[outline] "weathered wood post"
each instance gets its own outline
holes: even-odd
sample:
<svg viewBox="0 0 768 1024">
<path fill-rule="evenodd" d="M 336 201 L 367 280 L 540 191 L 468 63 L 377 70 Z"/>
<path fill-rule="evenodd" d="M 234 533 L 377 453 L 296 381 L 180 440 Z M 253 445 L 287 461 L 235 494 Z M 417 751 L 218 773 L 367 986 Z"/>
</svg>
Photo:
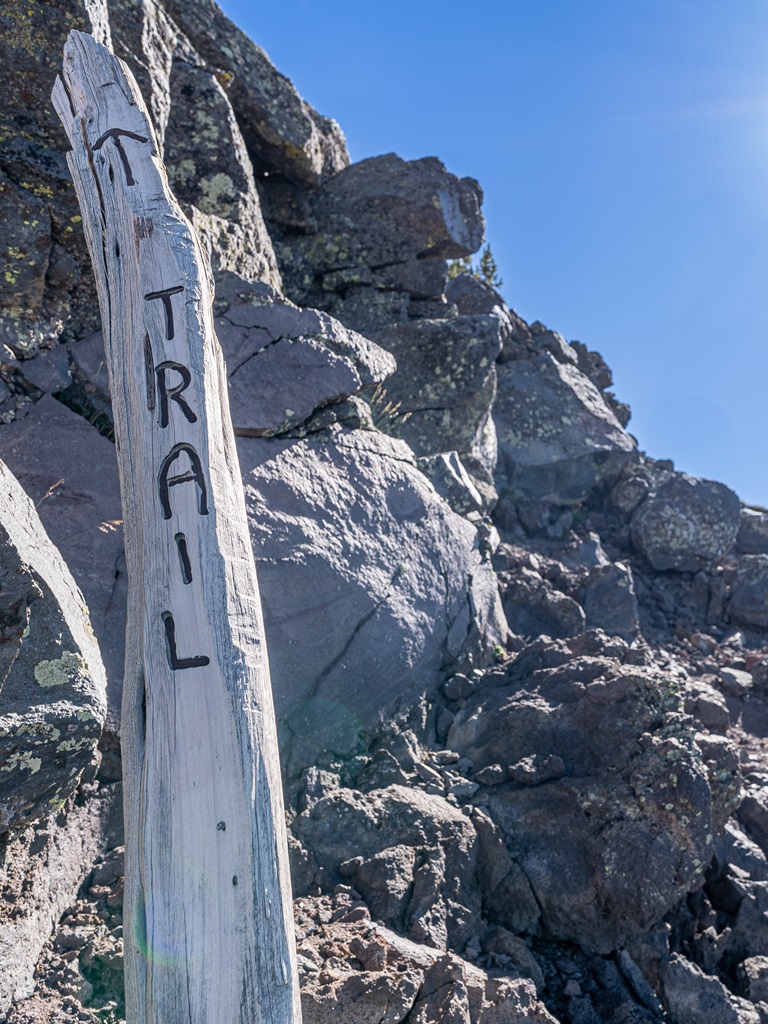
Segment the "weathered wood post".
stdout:
<svg viewBox="0 0 768 1024">
<path fill-rule="evenodd" d="M 224 367 L 212 325 L 210 272 L 196 237 L 169 190 L 149 119 L 130 69 L 89 35 L 72 31 L 64 50 L 64 82 L 57 80 L 52 97 L 73 149 L 68 155 L 98 286 L 112 396 L 124 515 L 129 588 L 129 613 L 122 722 L 126 849 L 124 929 L 128 1022 L 137 1024 L 298 1024 L 300 1017 L 285 833 L 273 708 L 256 579 L 228 405 Z"/>
</svg>

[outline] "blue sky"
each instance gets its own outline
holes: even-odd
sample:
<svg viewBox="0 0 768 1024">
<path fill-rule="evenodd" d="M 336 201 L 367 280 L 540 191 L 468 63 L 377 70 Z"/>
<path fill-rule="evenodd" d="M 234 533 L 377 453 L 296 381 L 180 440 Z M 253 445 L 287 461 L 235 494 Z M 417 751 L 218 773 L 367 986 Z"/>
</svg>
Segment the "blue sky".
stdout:
<svg viewBox="0 0 768 1024">
<path fill-rule="evenodd" d="M 317 110 L 340 121 L 354 160 L 391 151 L 409 159 L 436 154 L 454 174 L 475 176 L 484 188 L 488 238 L 499 266 L 507 302 L 529 321 L 536 319 L 602 353 L 613 370 L 617 395 L 633 407 L 629 428 L 651 456 L 673 459 L 677 469 L 729 483 L 744 501 L 768 505 L 768 4 L 761 0 L 490 0 L 473 4 L 451 0 L 390 0 L 384 5 L 338 0 L 287 0 L 269 5 L 223 0 L 222 7 L 267 53 Z"/>
</svg>

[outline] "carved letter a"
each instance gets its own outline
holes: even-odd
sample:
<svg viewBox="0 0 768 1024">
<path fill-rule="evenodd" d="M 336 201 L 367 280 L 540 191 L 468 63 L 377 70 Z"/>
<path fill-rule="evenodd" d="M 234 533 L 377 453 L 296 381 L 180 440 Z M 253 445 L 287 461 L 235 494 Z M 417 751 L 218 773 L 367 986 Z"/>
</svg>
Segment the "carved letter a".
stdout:
<svg viewBox="0 0 768 1024">
<path fill-rule="evenodd" d="M 171 518 L 172 513 L 170 501 L 170 487 L 188 482 L 195 482 L 200 489 L 199 502 L 199 514 L 208 515 L 207 492 L 203 470 L 199 455 L 191 444 L 183 442 L 175 445 L 164 459 L 158 477 L 158 487 L 163 516 L 166 520 Z M 191 467 L 187 472 L 168 477 L 172 465 L 182 452 L 188 455 Z"/>
</svg>

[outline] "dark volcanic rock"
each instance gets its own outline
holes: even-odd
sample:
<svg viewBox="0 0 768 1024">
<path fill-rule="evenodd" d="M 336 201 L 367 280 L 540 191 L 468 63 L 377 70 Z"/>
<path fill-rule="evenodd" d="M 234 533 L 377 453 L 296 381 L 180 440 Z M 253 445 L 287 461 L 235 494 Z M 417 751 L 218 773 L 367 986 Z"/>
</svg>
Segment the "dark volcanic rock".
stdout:
<svg viewBox="0 0 768 1024">
<path fill-rule="evenodd" d="M 105 788 L 85 806 L 72 806 L 18 833 L 0 840 L 0 1013 L 5 1014 L 12 1003 L 29 996 L 36 985 L 35 968 L 42 949 L 63 912 L 70 906 L 89 867 L 103 843 L 121 798 L 120 787 Z M 12 1017 L 19 1024 L 28 1018 Z"/>
<path fill-rule="evenodd" d="M 736 545 L 739 551 L 746 554 L 768 554 L 768 513 L 749 508 L 742 507 L 740 512 L 739 523 Z"/>
<path fill-rule="evenodd" d="M 170 117 L 166 134 L 164 155 L 170 186 L 190 217 L 195 228 L 213 256 L 213 268 L 234 271 L 247 280 L 262 281 L 280 290 L 281 282 L 271 241 L 263 220 L 251 162 L 227 95 L 218 80 L 209 71 L 183 60 L 174 60 L 170 77 Z"/>
<path fill-rule="evenodd" d="M 742 556 L 729 573 L 731 588 L 731 594 L 726 604 L 727 613 L 732 622 L 755 629 L 768 629 L 768 554 Z"/>
<path fill-rule="evenodd" d="M 681 955 L 674 954 L 665 966 L 663 986 L 665 1001 L 674 1024 L 760 1024 L 762 1018 L 755 1007 L 731 994 L 718 978 L 705 974 L 701 969 Z"/>
<path fill-rule="evenodd" d="M 319 310 L 298 308 L 266 284 L 251 284 L 234 273 L 222 272 L 217 277 L 215 330 L 227 365 L 230 408 L 235 433 L 247 436 L 267 436 L 299 430 L 314 414 L 380 383 L 394 370 L 395 361 L 389 353 Z M 101 331 L 70 346 L 77 392 L 83 403 L 104 413 L 112 422 L 111 403 Z"/>
<path fill-rule="evenodd" d="M 525 659 L 520 662 L 521 682 L 495 689 L 482 689 L 470 698 L 456 716 L 448 736 L 448 746 L 474 762 L 476 770 L 490 764 L 519 765 L 531 757 L 563 759 L 560 777 L 512 774 L 519 781 L 489 788 L 487 807 L 528 880 L 540 906 L 543 926 L 550 935 L 578 943 L 584 948 L 605 953 L 642 934 L 675 904 L 706 866 L 712 837 L 711 800 L 706 775 L 687 720 L 677 713 L 678 702 L 664 678 L 600 658 L 582 656 L 556 669 L 527 672 Z"/>
<path fill-rule="evenodd" d="M 371 921 L 366 906 L 341 890 L 334 897 L 300 898 L 295 905 L 298 956 L 302 991 L 302 1013 L 305 1024 L 430 1024 L 439 1021 L 449 1024 L 556 1024 L 554 1019 L 537 999 L 533 982 L 509 975 L 492 975 L 455 955 L 418 945 Z"/>
<path fill-rule="evenodd" d="M 350 880 L 379 920 L 415 941 L 440 949 L 460 949 L 476 930 L 481 898 L 475 878 L 478 849 L 477 834 L 468 818 L 442 798 L 398 785 L 363 795 L 350 790 L 340 790 L 320 800 L 295 820 L 294 832 L 332 879 L 339 878 L 338 865 L 355 857 L 363 858 Z"/>
<path fill-rule="evenodd" d="M 639 610 L 631 566 L 619 562 L 593 568 L 586 582 L 583 606 L 588 628 L 599 628 L 610 635 L 619 635 L 630 642 L 640 631 Z"/>
<path fill-rule="evenodd" d="M 212 0 L 164 0 L 165 8 L 210 67 L 219 71 L 252 158 L 261 166 L 265 165 L 292 180 L 311 186 L 345 167 L 349 161 L 344 137 L 337 123 L 318 114 L 299 95 L 290 81 L 276 70 L 265 53 L 229 20 Z"/>
<path fill-rule="evenodd" d="M 564 504 L 577 503 L 585 498 L 598 482 L 617 476 L 635 447 L 634 442 L 621 426 L 592 382 L 571 364 L 561 364 L 547 351 L 532 360 L 516 360 L 498 365 L 498 394 L 493 414 L 498 434 L 499 460 L 497 471 L 497 489 L 501 495 L 508 491 L 515 496 Z"/>
<path fill-rule="evenodd" d="M 6 1 L 0 11 L 0 36 L 3 40 L 3 59 L 0 74 L 3 102 L 0 114 L 0 218 L 4 226 L 0 254 L 3 272 L 0 278 L 0 338 L 21 355 L 53 345 L 67 322 L 72 330 L 93 329 L 99 324 L 93 280 L 80 227 L 81 217 L 65 159 L 66 139 L 50 100 L 52 86 L 61 66 L 61 55 L 68 32 L 74 28 L 91 33 L 102 42 L 110 39 L 105 0 L 77 0 L 71 3 Z"/>
<path fill-rule="evenodd" d="M 397 369 L 385 385 L 387 399 L 399 408 L 392 427 L 421 457 L 455 449 L 461 455 L 482 455 L 483 438 L 496 392 L 496 360 L 501 348 L 498 318 L 493 316 L 474 316 L 443 320 L 417 320 L 372 333 L 372 339 L 395 356 Z M 492 475 L 496 458 L 486 468 Z"/>
<path fill-rule="evenodd" d="M 484 223 L 480 209 L 482 195 L 478 183 L 469 178 L 459 179 L 447 172 L 440 161 L 431 157 L 408 162 L 392 153 L 353 164 L 324 183 L 310 198 L 314 229 L 311 234 L 286 236 L 276 250 L 289 297 L 304 304 L 317 278 L 319 296 L 326 292 L 342 294 L 353 286 L 373 287 L 372 269 L 429 258 L 434 259 L 462 256 L 476 251 L 482 239 Z M 364 324 L 358 322 L 351 307 L 346 317 L 341 309 L 337 314 L 350 327 L 369 327 L 370 317 L 363 307 Z M 402 292 L 406 317 L 408 291 L 394 288 L 393 295 Z M 350 271 L 341 279 L 339 271 Z"/>
<path fill-rule="evenodd" d="M 535 571 L 522 567 L 512 572 L 500 574 L 503 608 L 511 629 L 518 635 L 532 637 L 541 634 L 556 638 L 573 636 L 583 631 L 586 626 L 585 611 L 574 599 L 558 591 Z"/>
<path fill-rule="evenodd" d="M 298 308 L 265 285 L 253 288 L 232 274 L 222 274 L 217 285 L 216 329 L 227 365 L 231 413 L 236 434 L 267 436 L 297 428 L 321 409 L 350 397 L 385 380 L 396 369 L 393 357 L 377 345 L 320 311 Z"/>
<path fill-rule="evenodd" d="M 60 555 L 47 536 L 31 502 L 5 465 L 0 461 L 0 688 L 3 697 L 0 718 L 0 833 L 32 822 L 61 806 L 75 788 L 85 767 L 90 763 L 104 723 L 106 708 L 106 681 L 98 647 L 94 639 L 83 598 Z"/>
<path fill-rule="evenodd" d="M 238 444 L 255 555 L 263 601 L 277 711 L 287 730 L 284 736 L 291 772 L 313 763 L 317 757 L 348 753 L 358 747 L 361 732 L 373 729 L 382 717 L 438 688 L 440 668 L 467 657 L 482 662 L 503 639 L 506 630 L 495 577 L 479 551 L 475 528 L 448 508 L 417 469 L 407 445 L 374 431 L 337 430 L 299 440 L 241 438 Z"/>
<path fill-rule="evenodd" d="M 633 542 L 656 570 L 673 570 L 689 572 L 712 568 L 733 547 L 739 524 L 740 503 L 736 495 L 726 485 L 677 473 L 665 481 L 634 513 L 631 524 Z"/>
</svg>

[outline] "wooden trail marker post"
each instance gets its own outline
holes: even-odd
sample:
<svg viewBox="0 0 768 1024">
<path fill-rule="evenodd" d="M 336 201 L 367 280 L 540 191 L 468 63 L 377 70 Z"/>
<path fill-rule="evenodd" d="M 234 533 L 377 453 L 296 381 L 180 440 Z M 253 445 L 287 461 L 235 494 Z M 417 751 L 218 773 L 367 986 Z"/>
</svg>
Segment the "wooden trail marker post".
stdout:
<svg viewBox="0 0 768 1024">
<path fill-rule="evenodd" d="M 122 724 L 126 849 L 124 924 L 127 1020 L 131 1024 L 300 1024 L 286 840 L 274 717 L 255 571 L 227 397 L 224 364 L 212 327 L 212 282 L 198 241 L 169 190 L 149 119 L 130 69 L 87 34 L 71 32 L 64 49 L 64 81 L 57 79 L 52 98 L 73 147 L 68 156 L 98 287 L 112 395 L 125 527 L 129 604 Z"/>
</svg>

